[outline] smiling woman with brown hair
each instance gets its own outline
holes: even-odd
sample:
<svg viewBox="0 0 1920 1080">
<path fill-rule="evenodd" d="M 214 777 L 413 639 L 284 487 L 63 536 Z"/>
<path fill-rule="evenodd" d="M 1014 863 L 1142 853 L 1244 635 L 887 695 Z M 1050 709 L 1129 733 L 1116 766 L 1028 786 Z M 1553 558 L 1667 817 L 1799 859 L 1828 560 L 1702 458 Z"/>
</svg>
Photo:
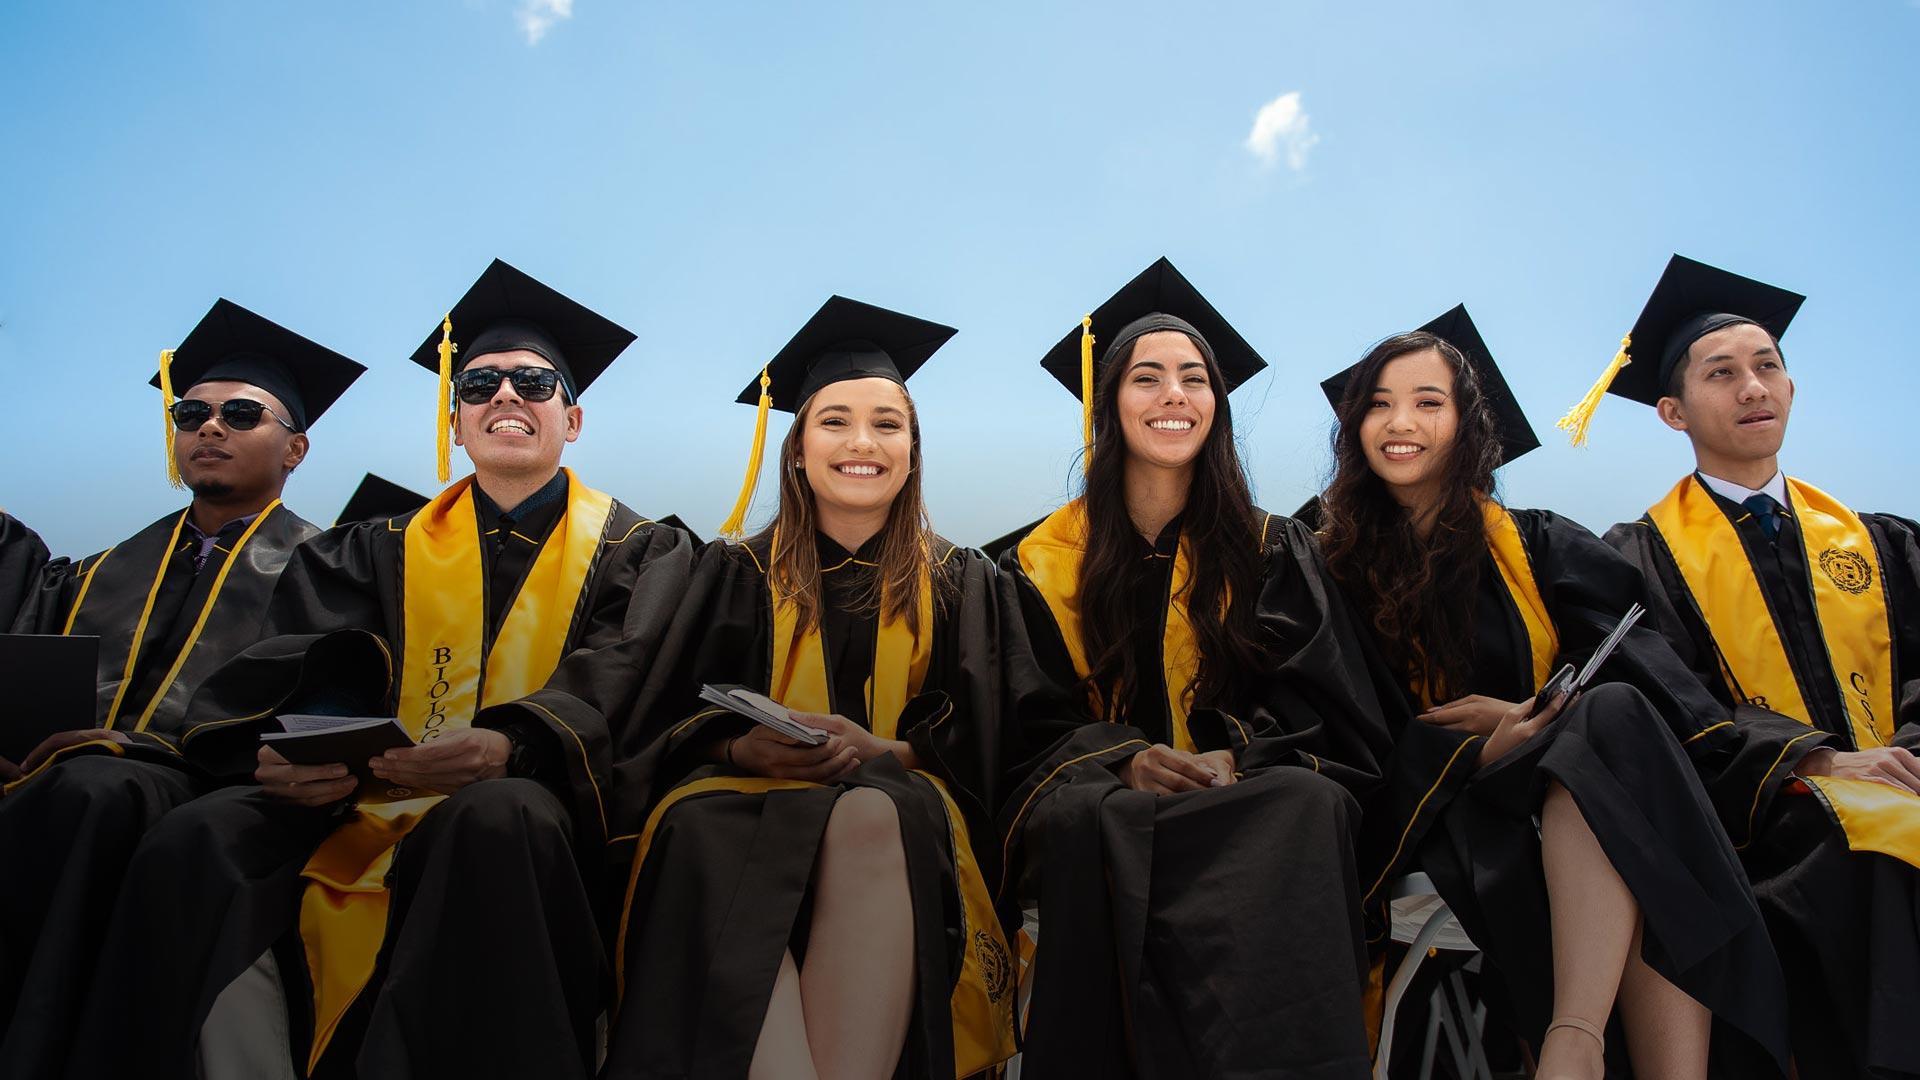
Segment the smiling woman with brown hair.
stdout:
<svg viewBox="0 0 1920 1080">
<path fill-rule="evenodd" d="M 811 747 L 719 707 L 663 711 L 648 752 L 658 761 L 656 790 L 666 791 L 641 832 L 618 943 L 622 995 L 605 1074 L 609 1077 L 948 1078 L 986 1071 L 1013 1055 L 1012 961 L 987 893 L 994 856 L 987 821 L 1001 692 L 993 566 L 933 533 L 922 503 L 921 431 L 904 381 L 953 334 L 952 329 L 834 296 L 740 397 L 762 408 L 755 457 L 729 532 L 745 517 L 769 408 L 796 414 L 779 451 L 780 509 L 769 527 L 740 543 L 717 542 L 705 548 L 674 634 L 691 642 L 684 689 L 735 683 L 775 700 L 827 738 Z"/>
<path fill-rule="evenodd" d="M 1255 508 L 1234 443 L 1228 393 L 1265 363 L 1171 264 L 1160 259 L 1070 333 L 1042 363 L 1082 399 L 1089 450 L 1085 494 L 1043 520 L 1001 558 L 1010 581 L 1009 678 L 1017 702 L 1010 759 L 1017 761 L 999 823 L 1009 857 L 1002 897 L 1008 918 L 1037 903 L 1041 930 L 1022 1066 L 1034 1075 L 1355 1077 L 1367 1069 L 1361 994 L 1366 972 L 1354 857 L 1361 794 L 1376 780 L 1386 740 L 1358 642 L 1303 526 Z M 1090 335 L 1113 333 L 1097 365 Z"/>
<path fill-rule="evenodd" d="M 1577 524 L 1547 512 L 1506 508 L 1493 499 L 1493 470 L 1538 444 L 1465 309 L 1458 307 L 1418 331 L 1391 336 L 1323 385 L 1336 407 L 1336 473 L 1322 500 L 1321 542 L 1332 574 L 1366 623 L 1398 686 L 1386 699 L 1397 740 L 1383 789 L 1368 807 L 1363 861 L 1370 915 L 1380 916 L 1385 885 L 1406 868 L 1425 870 L 1487 958 L 1488 995 L 1538 1051 L 1541 1077 L 1600 1077 L 1608 1061 L 1629 1057 L 1640 1076 L 1705 1077 L 1710 1043 L 1727 1075 L 1763 1075 L 1783 1060 L 1784 989 L 1752 896 L 1687 756 L 1719 753 L 1729 732 L 1723 716 L 1655 633 L 1636 627 L 1605 662 L 1591 690 L 1532 712 L 1532 698 L 1562 662 L 1584 663 L 1642 590 L 1634 569 Z M 1620 1024 L 1607 1034 L 1617 999 Z"/>
</svg>

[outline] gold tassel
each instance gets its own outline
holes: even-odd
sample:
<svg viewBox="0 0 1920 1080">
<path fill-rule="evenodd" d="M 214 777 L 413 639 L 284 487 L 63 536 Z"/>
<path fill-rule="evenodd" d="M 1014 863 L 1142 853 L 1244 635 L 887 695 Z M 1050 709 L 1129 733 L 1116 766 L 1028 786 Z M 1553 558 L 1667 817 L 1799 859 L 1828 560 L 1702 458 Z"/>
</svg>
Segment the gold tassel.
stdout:
<svg viewBox="0 0 1920 1080">
<path fill-rule="evenodd" d="M 161 350 L 159 361 L 159 373 L 165 419 L 165 442 L 167 475 L 169 484 L 176 489 L 184 488 L 184 483 L 179 471 L 176 459 L 176 430 L 171 411 L 176 401 L 172 385 L 171 367 L 176 350 Z"/>
<path fill-rule="evenodd" d="M 1556 422 L 1556 427 L 1569 432 L 1572 445 L 1580 446 L 1585 444 L 1589 425 L 1604 395 L 1620 371 L 1632 362 L 1629 353 L 1631 338 L 1629 334 L 1622 338 L 1620 348 L 1594 385 L 1581 400 Z"/>
<path fill-rule="evenodd" d="M 450 480 L 451 431 L 453 420 L 452 393 L 453 358 L 455 346 L 451 339 L 450 311 L 444 318 L 442 339 L 438 346 L 439 380 L 437 404 L 437 476 L 439 484 L 444 485 Z"/>
<path fill-rule="evenodd" d="M 1083 316 L 1080 346 L 1082 411 L 1083 417 L 1083 471 L 1090 463 L 1094 434 L 1094 337 L 1091 331 L 1091 314 Z"/>
<path fill-rule="evenodd" d="M 762 464 L 771 402 L 769 390 L 771 384 L 770 373 L 764 367 L 760 377 L 760 393 L 757 404 L 755 431 L 746 473 L 741 492 L 731 512 L 719 530 L 721 536 L 734 541 L 744 537 L 744 522 L 756 489 Z"/>
</svg>

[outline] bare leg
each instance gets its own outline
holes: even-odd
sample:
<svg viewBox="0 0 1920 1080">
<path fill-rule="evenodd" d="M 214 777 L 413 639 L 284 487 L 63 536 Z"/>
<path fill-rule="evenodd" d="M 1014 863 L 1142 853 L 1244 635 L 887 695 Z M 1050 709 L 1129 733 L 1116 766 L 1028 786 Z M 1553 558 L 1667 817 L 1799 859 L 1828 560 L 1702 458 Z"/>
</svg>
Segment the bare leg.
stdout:
<svg viewBox="0 0 1920 1080">
<path fill-rule="evenodd" d="M 767 1014 L 757 1040 L 748 1075 L 749 1080 L 818 1080 L 808 1044 L 799 973 L 788 951 L 783 956 Z"/>
<path fill-rule="evenodd" d="M 1541 815 L 1543 863 L 1551 913 L 1554 980 L 1554 1017 L 1574 1017 L 1604 1030 L 1618 991 L 1630 948 L 1637 935 L 1640 914 L 1634 898 L 1612 866 L 1570 794 L 1557 782 L 1548 789 Z M 1550 1030 L 1541 1048 L 1538 1075 L 1545 1080 L 1604 1076 L 1604 1045 L 1587 1033 L 1571 1027 Z"/>
<path fill-rule="evenodd" d="M 1708 1070 L 1711 1012 L 1647 965 L 1640 955 L 1641 931 L 1637 929 L 1630 948 L 1629 957 L 1622 979 L 1619 1004 L 1635 1075 L 1653 1077 L 1704 1078 Z"/>
<path fill-rule="evenodd" d="M 852 1080 L 884 1080 L 892 1076 L 904 1044 L 912 1012 L 914 981 L 914 928 L 898 814 L 889 797 L 876 789 L 856 789 L 838 798 L 826 829 L 815 877 L 814 904 L 805 964 L 800 974 L 808 1041 L 819 1076 Z"/>
</svg>

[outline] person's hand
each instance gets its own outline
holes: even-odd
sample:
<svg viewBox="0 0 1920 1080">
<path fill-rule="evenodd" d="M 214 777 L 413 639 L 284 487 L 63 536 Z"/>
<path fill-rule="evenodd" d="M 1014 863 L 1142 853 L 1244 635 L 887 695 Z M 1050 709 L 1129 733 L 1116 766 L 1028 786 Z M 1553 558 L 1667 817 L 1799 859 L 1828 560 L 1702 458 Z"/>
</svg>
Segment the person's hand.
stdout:
<svg viewBox="0 0 1920 1080">
<path fill-rule="evenodd" d="M 294 804 L 311 807 L 323 807 L 339 801 L 352 794 L 358 783 L 344 764 L 312 765 L 297 765 L 289 762 L 271 746 L 263 745 L 258 750 L 255 778 L 269 796 Z"/>
<path fill-rule="evenodd" d="M 1225 750 L 1196 754 L 1178 750 L 1165 744 L 1155 744 L 1131 756 L 1117 771 L 1119 779 L 1129 788 L 1158 795 L 1166 795 L 1228 785 L 1233 782 L 1234 762 L 1232 752 Z"/>
<path fill-rule="evenodd" d="M 54 733 L 46 738 L 28 754 L 18 767 L 22 776 L 31 773 L 55 753 L 65 748 L 96 740 L 109 740 L 122 745 L 129 745 L 131 741 L 124 732 L 106 729 L 88 729 Z"/>
<path fill-rule="evenodd" d="M 1527 715 L 1533 704 L 1533 697 L 1508 707 L 1501 716 L 1492 734 L 1485 739 L 1479 758 L 1479 767 L 1484 768 L 1527 741 L 1542 730 L 1564 710 L 1572 695 L 1562 694 L 1536 716 L 1528 720 Z"/>
<path fill-rule="evenodd" d="M 1920 759 L 1904 747 L 1878 747 L 1854 752 L 1837 751 L 1831 748 L 1819 748 L 1806 755 L 1794 771 L 1803 776 L 1821 776 L 1872 781 L 1920 794 Z"/>
<path fill-rule="evenodd" d="M 512 744 L 507 735 L 497 730 L 481 728 L 463 728 L 413 746 L 388 750 L 369 761 L 369 768 L 375 777 L 390 784 L 411 788 L 423 788 L 442 793 L 451 793 L 474 782 L 506 776 Z"/>
<path fill-rule="evenodd" d="M 732 738 L 723 750 L 723 755 L 737 769 L 755 776 L 823 783 L 837 779 L 859 765 L 861 760 L 855 747 L 838 735 L 832 735 L 822 746 L 814 747 L 790 740 L 764 725 L 756 724 L 747 733 Z"/>
<path fill-rule="evenodd" d="M 1417 716 L 1422 722 L 1474 735 L 1489 736 L 1495 732 L 1503 716 L 1514 707 L 1514 703 L 1480 695 L 1468 695 L 1450 702 L 1432 707 Z"/>
<path fill-rule="evenodd" d="M 863 762 L 872 761 L 888 753 L 893 753 L 906 769 L 920 768 L 920 762 L 909 744 L 902 740 L 882 739 L 869 730 L 838 714 L 812 714 L 794 711 L 789 714 L 795 721 L 838 737 L 854 748 L 856 760 Z"/>
</svg>

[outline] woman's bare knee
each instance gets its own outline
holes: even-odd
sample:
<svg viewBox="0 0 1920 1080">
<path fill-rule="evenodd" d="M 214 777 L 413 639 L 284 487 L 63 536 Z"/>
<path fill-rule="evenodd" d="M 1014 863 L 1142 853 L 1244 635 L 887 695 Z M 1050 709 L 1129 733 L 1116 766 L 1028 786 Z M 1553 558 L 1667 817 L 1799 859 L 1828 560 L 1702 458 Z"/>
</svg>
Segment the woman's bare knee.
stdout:
<svg viewBox="0 0 1920 1080">
<path fill-rule="evenodd" d="M 901 849 L 900 821 L 898 812 L 891 798 L 877 789 L 859 788 L 842 795 L 836 802 L 830 816 L 823 843 L 826 854 L 841 856 L 852 853 L 880 852 Z"/>
</svg>

